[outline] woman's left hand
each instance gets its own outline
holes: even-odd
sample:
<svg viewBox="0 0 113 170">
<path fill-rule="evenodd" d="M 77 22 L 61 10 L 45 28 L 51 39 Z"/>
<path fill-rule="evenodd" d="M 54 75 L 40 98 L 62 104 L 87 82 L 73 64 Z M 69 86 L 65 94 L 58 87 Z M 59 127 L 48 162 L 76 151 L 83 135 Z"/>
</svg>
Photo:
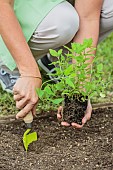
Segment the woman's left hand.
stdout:
<svg viewBox="0 0 113 170">
<path fill-rule="evenodd" d="M 90 120 L 92 112 L 92 107 L 89 99 L 88 102 L 87 108 L 85 114 L 85 115 L 82 120 L 82 125 L 77 124 L 77 123 L 73 122 L 70 124 L 67 122 L 63 122 L 62 120 L 61 125 L 64 126 L 72 126 L 76 128 L 80 128 L 78 129 L 82 128 L 87 121 Z M 61 105 L 58 109 L 57 117 L 60 121 L 62 119 L 62 115 L 61 117 L 63 111 L 63 107 Z"/>
</svg>

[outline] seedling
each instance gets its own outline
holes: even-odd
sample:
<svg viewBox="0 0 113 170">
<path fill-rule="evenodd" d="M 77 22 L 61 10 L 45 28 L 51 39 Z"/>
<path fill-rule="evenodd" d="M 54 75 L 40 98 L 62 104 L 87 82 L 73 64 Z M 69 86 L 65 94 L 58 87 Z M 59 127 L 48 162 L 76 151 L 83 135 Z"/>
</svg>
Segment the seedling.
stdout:
<svg viewBox="0 0 113 170">
<path fill-rule="evenodd" d="M 37 90 L 38 95 L 43 104 L 48 106 L 48 108 L 53 108 L 53 107 L 57 108 L 60 104 L 64 106 L 63 117 L 64 121 L 68 121 L 69 123 L 74 122 L 81 124 L 81 121 L 84 116 L 84 113 L 86 109 L 87 105 L 87 101 L 93 97 L 97 93 L 104 97 L 104 93 L 105 86 L 101 76 L 103 72 L 103 66 L 101 62 L 98 66 L 97 64 L 96 70 L 92 70 L 90 65 L 88 64 L 88 60 L 91 59 L 87 56 L 92 56 L 96 57 L 93 54 L 96 49 L 92 47 L 92 39 L 85 39 L 82 44 L 78 43 L 73 43 L 71 44 L 71 48 L 65 47 L 68 51 L 68 53 L 67 54 L 63 54 L 63 52 L 61 48 L 58 52 L 56 51 L 51 49 L 50 51 L 51 55 L 57 57 L 58 60 L 54 62 L 51 63 L 55 65 L 55 72 L 57 72 L 53 74 L 49 74 L 53 77 L 53 79 L 57 77 L 57 83 L 55 84 L 48 83 L 50 82 L 50 80 L 46 82 L 43 83 L 41 88 Z M 72 60 L 76 61 L 74 62 L 76 63 L 72 63 Z M 96 60 L 96 58 L 93 59 Z"/>
</svg>

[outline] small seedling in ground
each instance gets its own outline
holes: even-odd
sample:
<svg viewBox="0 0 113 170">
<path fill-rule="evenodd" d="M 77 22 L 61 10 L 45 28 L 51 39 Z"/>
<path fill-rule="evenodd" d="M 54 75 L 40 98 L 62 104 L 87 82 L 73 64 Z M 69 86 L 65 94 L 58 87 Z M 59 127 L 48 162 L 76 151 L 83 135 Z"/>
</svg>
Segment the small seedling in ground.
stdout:
<svg viewBox="0 0 113 170">
<path fill-rule="evenodd" d="M 104 93 L 105 86 L 101 76 L 103 72 L 103 66 L 101 62 L 98 66 L 97 64 L 96 70 L 92 70 L 90 64 L 89 66 L 88 61 L 90 56 L 94 56 L 93 54 L 95 50 L 92 45 L 92 39 L 85 39 L 82 44 L 78 43 L 73 43 L 71 44 L 71 48 L 65 47 L 68 51 L 68 53 L 67 54 L 63 54 L 63 52 L 61 48 L 58 52 L 56 51 L 51 49 L 50 52 L 53 57 L 57 57 L 58 60 L 54 62 L 51 63 L 55 65 L 55 72 L 54 74 L 50 74 L 53 78 L 53 79 L 57 77 L 58 81 L 56 84 L 52 84 L 50 80 L 43 83 L 41 88 L 37 89 L 37 93 L 44 106 L 49 109 L 53 108 L 53 107 L 57 108 L 59 105 L 63 105 L 63 121 L 66 121 L 70 123 L 73 122 L 80 124 L 82 123 L 82 118 L 84 117 L 85 111 L 87 107 L 87 101 L 91 99 L 97 93 L 104 97 Z M 76 62 L 72 63 L 72 61 L 73 60 Z M 95 57 L 94 60 L 96 59 Z"/>
</svg>

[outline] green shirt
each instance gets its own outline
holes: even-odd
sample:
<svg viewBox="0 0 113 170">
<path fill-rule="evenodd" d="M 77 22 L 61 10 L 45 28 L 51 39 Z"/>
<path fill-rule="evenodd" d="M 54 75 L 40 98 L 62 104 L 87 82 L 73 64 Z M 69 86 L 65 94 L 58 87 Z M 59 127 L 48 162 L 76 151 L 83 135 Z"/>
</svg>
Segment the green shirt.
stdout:
<svg viewBox="0 0 113 170">
<path fill-rule="evenodd" d="M 36 28 L 40 23 L 43 19 L 51 10 L 53 8 L 57 5 L 66 0 L 15 0 L 14 9 L 16 15 L 20 24 L 27 42 L 28 42 L 33 33 Z M 5 65 L 11 70 L 13 70 L 16 66 L 16 64 L 14 60 L 6 46 L 3 41 L 1 35 L 0 37 L 0 60 L 2 60 Z"/>
</svg>

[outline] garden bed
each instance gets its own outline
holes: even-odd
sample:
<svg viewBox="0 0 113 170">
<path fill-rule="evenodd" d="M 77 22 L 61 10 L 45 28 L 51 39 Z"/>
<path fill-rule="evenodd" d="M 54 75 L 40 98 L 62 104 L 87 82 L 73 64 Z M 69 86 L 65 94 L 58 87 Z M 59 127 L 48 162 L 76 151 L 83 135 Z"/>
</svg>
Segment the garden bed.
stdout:
<svg viewBox="0 0 113 170">
<path fill-rule="evenodd" d="M 15 120 L 13 116 L 9 117 L 1 118 L 0 123 L 0 170 L 112 170 L 112 127 L 113 113 L 113 109 L 110 104 L 110 106 L 106 108 L 99 108 L 93 111 L 92 117 L 90 121 L 80 130 L 69 127 L 63 127 L 61 126 L 53 113 L 44 114 L 42 115 L 38 115 L 35 119 L 33 123 L 33 130 L 37 131 L 39 137 L 38 141 L 31 144 L 27 154 L 24 150 L 22 142 L 22 136 L 25 130 L 25 126 L 23 122 Z"/>
</svg>

